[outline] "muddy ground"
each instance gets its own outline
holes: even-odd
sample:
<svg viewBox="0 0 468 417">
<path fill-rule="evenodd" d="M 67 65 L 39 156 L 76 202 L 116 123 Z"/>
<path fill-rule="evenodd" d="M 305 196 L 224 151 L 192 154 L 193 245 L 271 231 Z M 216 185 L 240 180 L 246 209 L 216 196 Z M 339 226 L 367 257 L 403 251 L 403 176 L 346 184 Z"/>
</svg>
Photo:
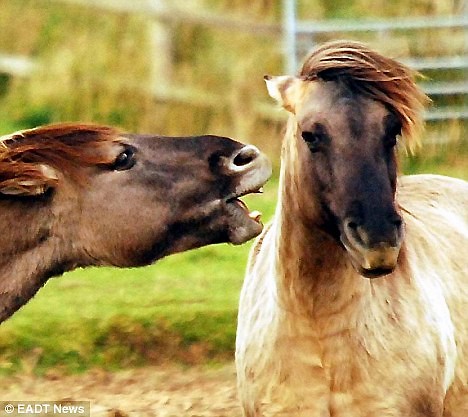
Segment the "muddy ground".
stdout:
<svg viewBox="0 0 468 417">
<path fill-rule="evenodd" d="M 127 370 L 113 373 L 100 370 L 93 370 L 81 375 L 61 376 L 52 372 L 43 377 L 20 375 L 0 379 L 0 401 L 26 401 L 31 400 L 52 401 L 73 400 L 91 402 L 91 417 L 240 417 L 241 413 L 237 401 L 235 385 L 235 374 L 233 365 L 229 364 L 217 369 L 201 368 L 184 368 L 173 365 Z"/>
</svg>

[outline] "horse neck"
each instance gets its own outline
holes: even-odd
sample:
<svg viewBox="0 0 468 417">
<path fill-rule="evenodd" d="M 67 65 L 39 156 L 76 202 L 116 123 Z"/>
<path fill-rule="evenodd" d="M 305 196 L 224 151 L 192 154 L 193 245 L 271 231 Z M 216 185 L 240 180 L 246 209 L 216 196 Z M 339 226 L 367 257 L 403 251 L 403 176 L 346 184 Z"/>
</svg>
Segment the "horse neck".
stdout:
<svg viewBox="0 0 468 417">
<path fill-rule="evenodd" d="M 67 270 L 71 269 L 70 260 L 65 258 L 65 254 L 70 254 L 71 250 L 63 240 L 53 235 L 52 230 L 53 216 L 46 204 L 20 203 L 0 201 L 0 228 L 3 232 L 0 238 L 0 322 L 6 319 L 33 297 L 49 278 Z"/>
<path fill-rule="evenodd" d="M 314 213 L 319 216 L 319 205 L 307 190 L 307 186 L 304 182 L 308 176 L 301 168 L 290 121 L 287 131 L 282 151 L 282 166 L 280 176 L 279 195 L 277 208 L 275 216 L 276 228 L 276 266 L 279 291 L 284 303 L 290 308 L 296 309 L 306 306 L 308 314 L 321 308 L 323 302 L 328 303 L 322 307 L 329 307 L 330 297 L 326 297 L 327 292 L 338 298 L 347 298 L 363 291 L 364 280 L 357 279 L 356 275 L 348 260 L 345 250 L 329 235 L 319 225 L 319 221 L 314 222 Z"/>
<path fill-rule="evenodd" d="M 4 321 L 34 296 L 37 291 L 42 287 L 51 275 L 54 268 L 53 251 L 50 245 L 43 243 L 22 253 L 10 254 L 8 259 L 2 258 L 0 265 L 0 322 Z"/>
</svg>

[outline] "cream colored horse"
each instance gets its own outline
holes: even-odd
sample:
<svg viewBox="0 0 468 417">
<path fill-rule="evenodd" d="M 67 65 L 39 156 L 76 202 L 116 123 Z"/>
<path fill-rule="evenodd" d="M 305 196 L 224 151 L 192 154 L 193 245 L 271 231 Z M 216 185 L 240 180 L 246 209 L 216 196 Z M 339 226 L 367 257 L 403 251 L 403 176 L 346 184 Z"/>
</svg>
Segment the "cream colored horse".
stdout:
<svg viewBox="0 0 468 417">
<path fill-rule="evenodd" d="M 307 58 L 299 77 L 266 77 L 269 93 L 291 113 L 283 146 L 279 199 L 275 217 L 253 246 L 240 304 L 236 356 L 239 392 L 245 416 L 334 417 L 468 417 L 468 275 L 467 271 L 468 225 L 468 184 L 461 180 L 434 175 L 396 176 L 395 145 L 400 134 L 405 146 L 414 145 L 425 97 L 413 82 L 414 73 L 400 64 L 354 42 L 334 42 L 322 46 Z"/>
</svg>

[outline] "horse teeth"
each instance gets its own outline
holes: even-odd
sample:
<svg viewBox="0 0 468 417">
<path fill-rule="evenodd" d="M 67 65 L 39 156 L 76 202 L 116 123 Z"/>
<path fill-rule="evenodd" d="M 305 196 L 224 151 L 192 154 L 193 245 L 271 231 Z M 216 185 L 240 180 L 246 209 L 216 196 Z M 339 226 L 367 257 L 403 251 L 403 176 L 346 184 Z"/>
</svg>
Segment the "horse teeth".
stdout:
<svg viewBox="0 0 468 417">
<path fill-rule="evenodd" d="M 248 210 L 248 208 L 244 201 L 243 201 L 238 198 L 237 197 L 236 201 L 239 205 L 240 206 L 245 210 Z"/>
<path fill-rule="evenodd" d="M 254 211 L 250 213 L 249 212 L 249 217 L 254 220 L 258 222 L 260 221 L 262 213 L 258 211 Z"/>
</svg>

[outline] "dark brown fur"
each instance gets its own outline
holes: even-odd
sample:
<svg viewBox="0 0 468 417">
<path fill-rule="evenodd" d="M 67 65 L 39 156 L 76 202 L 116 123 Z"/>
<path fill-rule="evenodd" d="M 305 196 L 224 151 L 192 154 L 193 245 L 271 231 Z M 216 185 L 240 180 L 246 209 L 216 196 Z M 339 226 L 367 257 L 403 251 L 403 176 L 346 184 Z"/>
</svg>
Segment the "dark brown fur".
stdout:
<svg viewBox="0 0 468 417">
<path fill-rule="evenodd" d="M 257 149 L 226 138 L 211 135 L 180 138 L 127 134 L 110 127 L 78 124 L 60 124 L 19 132 L 0 138 L 0 277 L 0 321 L 4 320 L 30 299 L 49 278 L 80 266 L 105 265 L 125 267 L 147 265 L 164 256 L 210 244 L 225 242 L 242 243 L 261 232 L 261 224 L 247 216 L 247 212 L 236 202 L 235 197 L 255 191 L 266 181 L 271 172 L 269 163 Z"/>
</svg>

